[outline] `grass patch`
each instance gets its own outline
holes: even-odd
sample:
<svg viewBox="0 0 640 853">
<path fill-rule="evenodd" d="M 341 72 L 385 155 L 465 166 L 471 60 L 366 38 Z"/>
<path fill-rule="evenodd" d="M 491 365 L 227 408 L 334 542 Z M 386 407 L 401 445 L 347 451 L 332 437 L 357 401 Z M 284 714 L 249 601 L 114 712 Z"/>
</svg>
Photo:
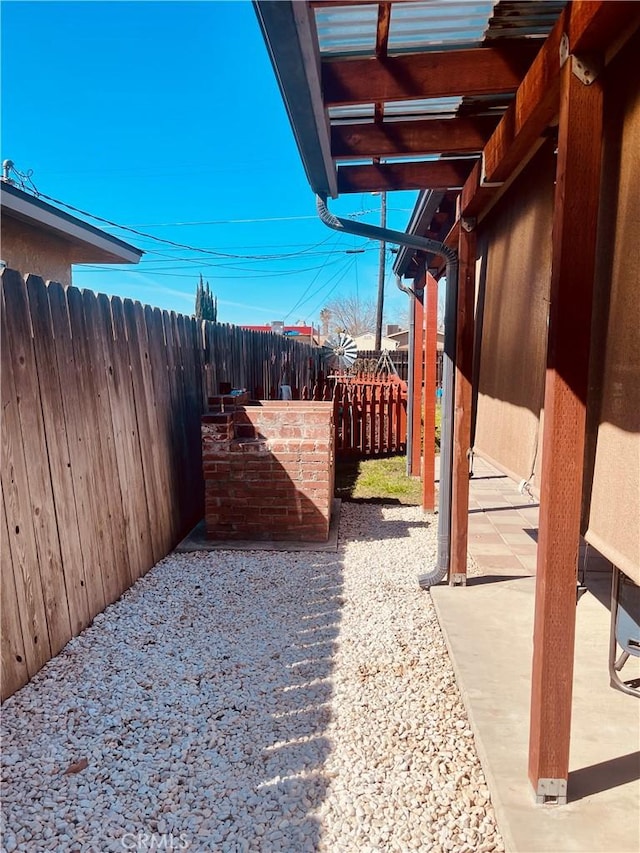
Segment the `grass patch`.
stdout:
<svg viewBox="0 0 640 853">
<path fill-rule="evenodd" d="M 335 496 L 343 500 L 368 501 L 383 503 L 399 503 L 409 505 L 420 505 L 422 501 L 422 485 L 419 478 L 407 477 L 406 472 L 406 455 L 359 460 L 337 460 L 336 468 Z M 441 418 L 441 401 L 437 399 L 435 415 L 435 450 L 438 454 L 440 450 Z"/>
<path fill-rule="evenodd" d="M 351 461 L 338 461 L 336 467 L 336 479 L 335 496 L 344 500 L 360 500 L 419 505 L 422 498 L 422 486 L 419 479 L 406 476 L 406 457 L 403 455 L 390 457 Z"/>
</svg>

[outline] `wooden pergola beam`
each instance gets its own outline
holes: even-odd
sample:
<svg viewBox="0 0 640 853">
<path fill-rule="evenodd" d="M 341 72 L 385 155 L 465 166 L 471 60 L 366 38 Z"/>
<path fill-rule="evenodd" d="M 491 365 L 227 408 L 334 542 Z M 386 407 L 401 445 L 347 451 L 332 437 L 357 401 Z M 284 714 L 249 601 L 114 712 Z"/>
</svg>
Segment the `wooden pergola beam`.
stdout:
<svg viewBox="0 0 640 853">
<path fill-rule="evenodd" d="M 489 116 L 449 119 L 432 119 L 412 121 L 387 121 L 382 124 L 346 124 L 334 125 L 331 129 L 331 143 L 332 157 L 338 160 L 396 156 L 420 156 L 449 153 L 459 154 L 480 152 L 495 129 L 499 119 Z"/>
<path fill-rule="evenodd" d="M 529 759 L 529 774 L 538 802 L 565 802 L 568 773 L 575 635 L 577 570 L 579 543 L 592 304 L 600 187 L 603 110 L 603 92 L 599 79 L 587 86 L 573 73 L 574 57 L 568 58 L 561 71 L 558 152 L 552 240 L 552 257 L 544 412 L 544 424 L 536 581 Z"/>
<path fill-rule="evenodd" d="M 538 46 L 524 40 L 504 47 L 491 47 L 429 52 L 382 58 L 353 58 L 322 60 L 322 85 L 326 107 L 352 104 L 448 97 L 502 94 L 514 92 L 518 87 L 534 56 Z"/>
<path fill-rule="evenodd" d="M 378 13 L 376 33 L 376 57 L 384 60 L 387 56 L 387 50 L 389 33 L 389 29 L 391 13 L 391 4 L 387 3 L 380 3 L 378 6 Z"/>
<path fill-rule="evenodd" d="M 395 190 L 407 190 L 428 188 L 436 190 L 448 190 L 462 187 L 475 161 L 468 159 L 464 160 L 445 160 L 418 162 L 344 166 L 338 167 L 338 193 L 361 192 L 381 192 Z"/>
<path fill-rule="evenodd" d="M 376 45 L 375 49 L 376 57 L 383 60 L 387 58 L 387 53 L 390 21 L 391 13 L 391 5 L 382 3 L 378 5 L 378 11 L 376 33 Z M 374 119 L 377 125 L 381 125 L 384 119 L 384 104 L 381 102 L 376 102 L 374 106 Z"/>
<path fill-rule="evenodd" d="M 462 216 L 479 216 L 486 210 L 500 191 L 500 185 L 513 177 L 540 143 L 558 113 L 560 69 L 560 47 L 563 34 L 567 33 L 569 50 L 573 53 L 605 52 L 615 40 L 626 33 L 630 36 L 640 22 L 640 8 L 630 3 L 611 0 L 574 0 L 561 15 L 535 59 L 516 93 L 515 99 L 484 148 L 483 164 L 474 169 L 463 189 L 460 208 Z M 499 184 L 492 187 L 486 184 Z"/>
</svg>

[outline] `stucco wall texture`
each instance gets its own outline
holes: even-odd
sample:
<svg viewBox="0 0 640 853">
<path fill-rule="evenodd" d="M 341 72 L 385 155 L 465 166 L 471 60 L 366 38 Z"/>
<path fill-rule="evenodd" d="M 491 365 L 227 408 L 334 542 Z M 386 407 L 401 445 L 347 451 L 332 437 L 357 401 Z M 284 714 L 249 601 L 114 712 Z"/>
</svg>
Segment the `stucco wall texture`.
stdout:
<svg viewBox="0 0 640 853">
<path fill-rule="evenodd" d="M 14 218 L 3 216 L 0 225 L 0 242 L 2 259 L 10 269 L 20 271 L 23 275 L 32 274 L 40 276 L 45 280 L 56 281 L 66 286 L 71 284 L 72 245 L 66 241 Z"/>
</svg>

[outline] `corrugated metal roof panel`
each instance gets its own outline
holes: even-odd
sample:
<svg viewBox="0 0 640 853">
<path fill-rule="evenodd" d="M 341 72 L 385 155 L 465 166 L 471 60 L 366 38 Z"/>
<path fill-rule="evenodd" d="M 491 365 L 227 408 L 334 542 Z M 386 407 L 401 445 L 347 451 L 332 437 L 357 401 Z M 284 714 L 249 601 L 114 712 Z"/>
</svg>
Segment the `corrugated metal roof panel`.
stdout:
<svg viewBox="0 0 640 853">
<path fill-rule="evenodd" d="M 485 38 L 487 42 L 502 39 L 533 37 L 543 38 L 547 36 L 566 4 L 567 0 L 515 0 L 500 0 L 496 5 L 489 21 L 489 25 Z"/>
<path fill-rule="evenodd" d="M 384 103 L 384 118 L 390 120 L 405 120 L 429 118 L 451 118 L 455 116 L 462 100 L 459 96 L 449 98 L 426 99 L 406 101 L 388 102 Z M 344 106 L 330 107 L 328 111 L 330 120 L 337 123 L 374 121 L 374 103 Z"/>
<path fill-rule="evenodd" d="M 471 0 L 431 0 L 431 2 L 401 2 L 392 4 L 388 41 L 388 53 L 396 53 L 478 46 L 501 39 L 546 37 L 568 0 L 502 0 L 498 2 Z M 323 6 L 315 8 L 315 15 L 320 53 L 323 57 L 355 55 L 375 55 L 378 3 L 350 5 Z"/>
<path fill-rule="evenodd" d="M 378 7 L 376 3 L 351 6 L 320 7 L 315 9 L 315 15 L 319 48 L 322 56 L 335 55 L 375 55 Z"/>
<path fill-rule="evenodd" d="M 399 3 L 392 6 L 389 31 L 388 48 L 390 53 L 457 46 L 461 44 L 468 46 L 479 46 L 481 42 L 494 6 L 494 2 L 462 2 L 430 3 L 419 2 L 417 3 Z"/>
</svg>

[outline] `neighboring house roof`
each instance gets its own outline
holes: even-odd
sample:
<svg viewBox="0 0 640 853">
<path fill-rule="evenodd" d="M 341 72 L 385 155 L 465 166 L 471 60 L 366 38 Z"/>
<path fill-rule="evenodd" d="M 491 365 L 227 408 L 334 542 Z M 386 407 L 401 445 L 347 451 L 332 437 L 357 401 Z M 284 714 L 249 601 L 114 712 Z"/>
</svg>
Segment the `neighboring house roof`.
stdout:
<svg viewBox="0 0 640 853">
<path fill-rule="evenodd" d="M 286 336 L 294 337 L 299 336 L 313 336 L 317 334 L 317 330 L 312 326 L 303 325 L 305 326 L 284 326 L 282 333 Z M 241 325 L 241 328 L 251 331 L 272 332 L 276 330 L 269 324 L 264 325 Z"/>
<path fill-rule="evenodd" d="M 65 240 L 76 249 L 72 263 L 138 263 L 142 255 L 143 251 L 97 228 L 6 182 L 0 182 L 0 195 L 2 216 L 22 221 L 33 227 L 40 228 Z"/>
<path fill-rule="evenodd" d="M 359 351 L 374 350 L 375 336 L 373 333 L 365 333 L 354 338 L 354 339 Z M 398 346 L 397 341 L 387 336 L 381 336 L 381 350 L 395 350 Z"/>
<path fill-rule="evenodd" d="M 404 349 L 408 348 L 408 344 L 409 330 L 401 330 L 387 336 L 396 342 L 398 349 Z M 437 331 L 437 350 L 443 350 L 444 346 L 444 331 Z"/>
<path fill-rule="evenodd" d="M 408 349 L 409 337 L 409 329 L 401 330 L 389 334 L 386 336 L 396 342 L 397 349 Z"/>
</svg>

